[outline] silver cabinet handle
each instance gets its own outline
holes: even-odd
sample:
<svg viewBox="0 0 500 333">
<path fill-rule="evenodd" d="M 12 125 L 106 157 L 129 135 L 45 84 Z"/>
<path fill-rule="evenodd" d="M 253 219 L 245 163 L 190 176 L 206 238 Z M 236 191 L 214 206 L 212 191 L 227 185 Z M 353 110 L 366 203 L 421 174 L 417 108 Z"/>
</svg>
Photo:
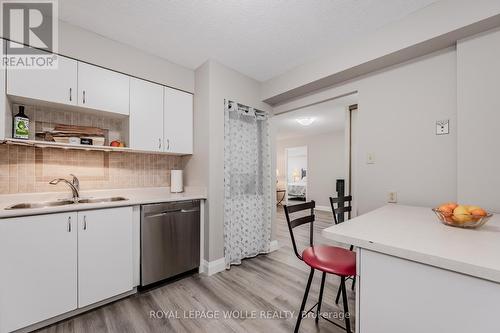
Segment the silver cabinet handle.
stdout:
<svg viewBox="0 0 500 333">
<path fill-rule="evenodd" d="M 161 139 L 162 138 L 159 138 L 159 148 L 160 150 L 162 146 Z"/>
<path fill-rule="evenodd" d="M 70 232 L 71 232 L 71 216 L 69 217 L 68 218 L 67 231 Z"/>
<path fill-rule="evenodd" d="M 69 91 L 69 101 L 72 101 L 72 88 L 70 88 Z"/>
<path fill-rule="evenodd" d="M 83 230 L 87 230 L 87 223 L 86 216 L 84 216 L 83 219 Z"/>
<path fill-rule="evenodd" d="M 170 148 L 170 142 L 168 138 L 167 140 L 167 150 L 171 149 Z"/>
<path fill-rule="evenodd" d="M 83 91 L 83 104 L 87 103 L 86 102 L 86 93 L 84 89 Z"/>
<path fill-rule="evenodd" d="M 147 215 L 144 217 L 151 218 L 152 218 L 164 216 L 168 214 L 175 213 L 191 213 L 198 212 L 199 210 L 199 208 L 195 208 L 193 209 L 176 209 L 165 211 L 151 215 Z"/>
</svg>

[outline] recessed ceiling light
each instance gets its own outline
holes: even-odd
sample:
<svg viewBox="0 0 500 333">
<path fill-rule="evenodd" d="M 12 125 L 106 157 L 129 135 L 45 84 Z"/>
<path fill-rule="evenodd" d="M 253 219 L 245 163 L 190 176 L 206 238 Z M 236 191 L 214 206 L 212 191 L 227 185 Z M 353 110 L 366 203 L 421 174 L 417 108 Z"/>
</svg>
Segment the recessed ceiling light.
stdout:
<svg viewBox="0 0 500 333">
<path fill-rule="evenodd" d="M 314 118 L 302 117 L 304 118 L 299 118 L 295 120 L 301 125 L 304 126 L 308 126 L 314 122 Z"/>
</svg>

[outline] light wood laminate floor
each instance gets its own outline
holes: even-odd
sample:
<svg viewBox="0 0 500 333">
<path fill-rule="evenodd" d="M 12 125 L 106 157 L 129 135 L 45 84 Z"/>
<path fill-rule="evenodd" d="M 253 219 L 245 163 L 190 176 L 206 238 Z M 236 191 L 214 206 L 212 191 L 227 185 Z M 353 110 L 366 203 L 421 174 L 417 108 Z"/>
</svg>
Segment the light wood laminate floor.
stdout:
<svg viewBox="0 0 500 333">
<path fill-rule="evenodd" d="M 299 309 L 309 272 L 309 268 L 295 257 L 292 247 L 282 208 L 278 208 L 277 218 L 277 237 L 280 249 L 270 254 L 244 260 L 241 265 L 212 276 L 196 275 L 185 278 L 146 292 L 140 293 L 39 330 L 38 333 L 73 332 L 203 332 L 293 332 L 297 313 Z M 341 307 L 335 305 L 334 301 L 339 281 L 339 277 L 327 275 L 322 312 L 327 312 L 333 317 L 342 312 Z M 322 319 L 317 326 L 312 318 L 303 318 L 300 332 L 346 332 Z M 319 235 L 321 230 L 333 224 L 331 214 L 317 211 L 317 220 L 315 224 L 315 243 L 329 243 Z M 309 309 L 317 301 L 321 276 L 321 272 L 316 272 L 306 308 Z M 308 233 L 307 226 L 297 227 L 299 244 L 306 245 L 308 241 Z M 354 295 L 348 282 L 349 303 L 351 315 L 351 324 L 354 328 Z M 180 318 L 160 319 L 151 318 L 151 312 L 165 311 L 168 316 L 176 316 Z M 235 314 L 242 314 L 243 318 L 224 319 L 225 311 L 236 311 Z M 262 318 L 262 311 L 269 311 L 266 316 L 280 315 L 286 318 Z M 200 315 L 209 316 L 220 316 L 220 318 L 187 318 Z M 289 316 L 293 310 L 294 317 Z"/>
</svg>

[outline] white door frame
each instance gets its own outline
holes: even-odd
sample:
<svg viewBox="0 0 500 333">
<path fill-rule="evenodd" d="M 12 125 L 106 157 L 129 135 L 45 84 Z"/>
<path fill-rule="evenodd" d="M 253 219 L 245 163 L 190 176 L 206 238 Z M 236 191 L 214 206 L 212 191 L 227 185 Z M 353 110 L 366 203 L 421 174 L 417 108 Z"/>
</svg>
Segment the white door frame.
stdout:
<svg viewBox="0 0 500 333">
<path fill-rule="evenodd" d="M 345 115 L 345 163 L 346 167 L 345 182 L 345 191 L 346 195 L 352 195 L 353 199 L 351 203 L 352 209 L 351 218 L 357 216 L 357 202 L 355 192 L 355 186 L 353 182 L 355 172 L 353 166 L 356 165 L 356 148 L 357 150 L 356 141 L 356 123 L 358 107 L 358 103 L 354 109 L 354 105 L 348 106 L 346 108 Z"/>
</svg>

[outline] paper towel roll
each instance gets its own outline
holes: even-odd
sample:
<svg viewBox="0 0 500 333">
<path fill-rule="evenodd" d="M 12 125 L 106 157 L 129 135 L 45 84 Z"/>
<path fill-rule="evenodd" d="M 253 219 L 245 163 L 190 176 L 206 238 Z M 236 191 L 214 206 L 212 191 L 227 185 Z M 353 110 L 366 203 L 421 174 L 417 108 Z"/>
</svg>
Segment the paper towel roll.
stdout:
<svg viewBox="0 0 500 333">
<path fill-rule="evenodd" d="M 171 170 L 171 191 L 172 193 L 176 193 L 183 192 L 183 170 Z"/>
</svg>

